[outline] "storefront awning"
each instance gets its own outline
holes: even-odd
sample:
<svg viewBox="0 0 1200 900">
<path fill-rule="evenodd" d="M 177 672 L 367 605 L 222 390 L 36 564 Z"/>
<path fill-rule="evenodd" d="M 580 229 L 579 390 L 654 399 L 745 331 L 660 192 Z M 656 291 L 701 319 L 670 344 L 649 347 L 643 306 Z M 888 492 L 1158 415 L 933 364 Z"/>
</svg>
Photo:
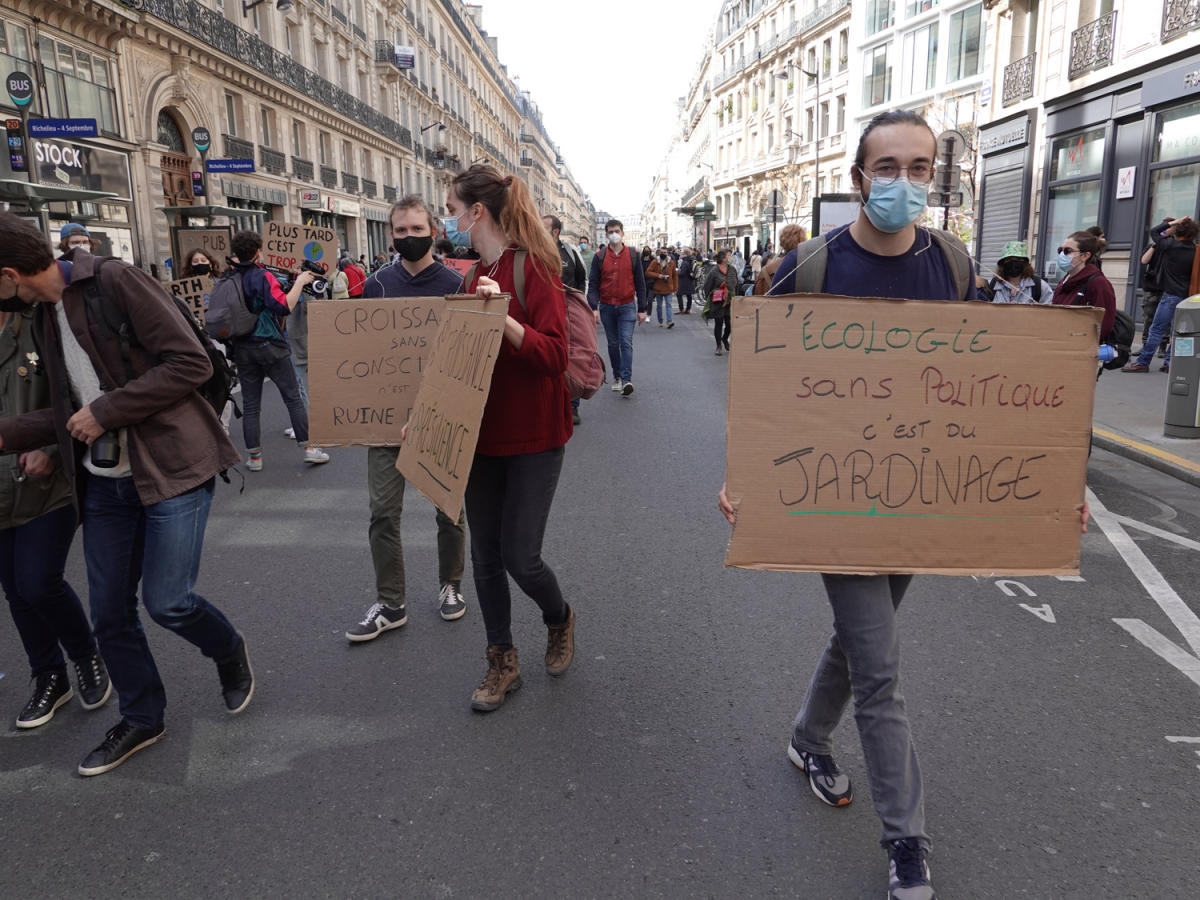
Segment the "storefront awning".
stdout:
<svg viewBox="0 0 1200 900">
<path fill-rule="evenodd" d="M 110 192 L 88 190 L 65 186 L 54 186 L 38 184 L 12 179 L 0 179 L 0 200 L 11 203 L 26 203 L 32 208 L 39 208 L 48 202 L 59 201 L 91 202 L 117 198 L 118 194 Z"/>
</svg>

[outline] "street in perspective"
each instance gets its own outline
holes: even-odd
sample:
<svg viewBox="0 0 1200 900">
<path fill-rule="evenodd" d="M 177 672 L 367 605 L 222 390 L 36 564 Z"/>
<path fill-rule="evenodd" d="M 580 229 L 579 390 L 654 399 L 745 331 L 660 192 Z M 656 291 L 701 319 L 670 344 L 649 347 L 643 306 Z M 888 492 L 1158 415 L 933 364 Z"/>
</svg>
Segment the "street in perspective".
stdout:
<svg viewBox="0 0 1200 900">
<path fill-rule="evenodd" d="M 0 582 L 10 614 L 0 626 L 0 898 L 831 898 L 1196 898 L 1200 888 L 1200 182 L 1200 12 L 1179 0 L 1153 8 L 1010 1 L 722 0 L 580 8 L 549 0 L 23 0 L 0 8 L 0 72 L 8 154 L 0 153 Z"/>
</svg>

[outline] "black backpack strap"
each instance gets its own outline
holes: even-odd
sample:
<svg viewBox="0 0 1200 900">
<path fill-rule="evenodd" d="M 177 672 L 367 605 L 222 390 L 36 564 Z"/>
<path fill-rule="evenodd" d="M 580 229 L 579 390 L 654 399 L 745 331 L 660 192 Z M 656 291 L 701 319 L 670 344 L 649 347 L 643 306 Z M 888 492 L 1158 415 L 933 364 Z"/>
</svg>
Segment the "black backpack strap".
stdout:
<svg viewBox="0 0 1200 900">
<path fill-rule="evenodd" d="M 1096 278 L 1101 276 L 1099 272 L 1087 278 L 1079 287 L 1076 293 L 1076 302 L 1072 303 L 1072 305 L 1082 305 L 1081 301 L 1085 298 L 1086 292 L 1089 285 Z"/>
<path fill-rule="evenodd" d="M 100 328 L 103 335 L 109 339 L 115 337 L 119 340 L 120 354 L 125 371 L 127 384 L 137 378 L 132 365 L 130 347 L 137 342 L 132 325 L 122 314 L 105 294 L 101 279 L 102 266 L 107 258 L 95 260 L 92 278 L 88 280 L 83 289 L 84 299 L 90 316 Z M 101 385 L 106 390 L 112 390 L 108 386 Z"/>
<path fill-rule="evenodd" d="M 1042 295 L 1042 279 L 1035 274 L 1033 286 L 1031 292 L 1034 303 L 1040 304 Z"/>
</svg>

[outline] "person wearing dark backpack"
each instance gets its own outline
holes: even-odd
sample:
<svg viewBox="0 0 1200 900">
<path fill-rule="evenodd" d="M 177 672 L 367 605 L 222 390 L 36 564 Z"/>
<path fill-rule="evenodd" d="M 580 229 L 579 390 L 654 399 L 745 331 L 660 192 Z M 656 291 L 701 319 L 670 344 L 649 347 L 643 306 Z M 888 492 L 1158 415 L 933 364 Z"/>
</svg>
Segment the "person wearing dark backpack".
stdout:
<svg viewBox="0 0 1200 900">
<path fill-rule="evenodd" d="M 573 245 L 566 244 L 561 240 L 562 222 L 556 215 L 543 216 L 543 223 L 557 247 L 562 261 L 562 280 L 565 287 L 578 292 L 586 297 L 588 271 L 580 254 Z M 577 426 L 582 424 L 580 410 L 581 398 L 575 398 L 571 400 L 573 424 Z"/>
<path fill-rule="evenodd" d="M 80 248 L 56 263 L 43 236 L 15 215 L 0 212 L 0 245 L 6 249 L 0 268 L 0 310 L 21 311 L 36 304 L 33 326 L 50 390 L 51 407 L 0 420 L 0 450 L 21 453 L 56 444 L 81 522 L 93 630 L 118 698 L 122 719 L 78 768 L 84 777 L 107 772 L 163 737 L 166 693 L 138 617 L 135 592 L 140 580 L 143 605 L 154 621 L 196 646 L 215 663 L 226 710 L 234 714 L 246 709 L 255 689 L 245 639 L 216 607 L 194 592 L 216 476 L 239 461 L 211 403 L 197 392 L 213 378 L 212 362 L 194 326 L 163 287 L 142 270 L 116 259 L 99 260 Z M 95 281 L 100 281 L 100 303 L 111 305 L 139 340 L 130 342 L 94 315 Z"/>
<path fill-rule="evenodd" d="M 1170 367 L 1171 345 L 1169 340 L 1176 308 L 1181 301 L 1192 293 L 1191 288 L 1192 273 L 1197 254 L 1195 240 L 1200 234 L 1200 224 L 1186 216 L 1174 221 L 1168 231 L 1142 257 L 1142 263 L 1152 263 L 1157 257 L 1159 278 L 1163 290 L 1148 336 L 1138 357 L 1123 368 L 1123 372 L 1148 372 L 1160 344 L 1166 344 L 1160 371 L 1168 372 Z"/>
<path fill-rule="evenodd" d="M 256 472 L 263 469 L 260 423 L 262 389 L 264 380 L 268 378 L 276 385 L 288 410 L 294 437 L 298 444 L 305 447 L 304 463 L 321 464 L 329 461 L 329 455 L 316 446 L 308 446 L 308 413 L 297 381 L 288 338 L 283 323 L 299 300 L 303 288 L 313 282 L 315 275 L 308 271 L 299 271 L 286 294 L 277 279 L 260 264 L 262 237 L 255 231 L 241 231 L 234 235 L 231 242 L 233 268 L 229 277 L 241 278 L 245 308 L 257 319 L 253 332 L 233 337 L 233 355 L 242 389 L 243 403 L 243 435 L 248 454 L 247 469 Z"/>
<path fill-rule="evenodd" d="M 681 258 L 678 264 L 678 288 L 677 299 L 679 314 L 690 315 L 696 288 L 697 263 L 692 248 L 684 248 Z"/>
<path fill-rule="evenodd" d="M 1012 304 L 1051 304 L 1052 292 L 1047 282 L 1038 277 L 1031 263 L 1027 244 L 1022 241 L 1011 241 L 1004 246 L 994 276 L 987 284 L 992 296 L 992 302 Z"/>
</svg>

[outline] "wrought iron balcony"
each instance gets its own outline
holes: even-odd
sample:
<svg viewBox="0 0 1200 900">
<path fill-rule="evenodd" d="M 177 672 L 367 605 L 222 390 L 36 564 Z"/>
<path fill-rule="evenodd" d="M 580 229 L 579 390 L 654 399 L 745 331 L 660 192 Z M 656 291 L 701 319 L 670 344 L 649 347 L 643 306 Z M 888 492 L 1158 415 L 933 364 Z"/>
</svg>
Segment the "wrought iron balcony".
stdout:
<svg viewBox="0 0 1200 900">
<path fill-rule="evenodd" d="M 263 146 L 259 146 L 260 158 L 260 163 L 265 170 L 274 174 L 284 174 L 286 171 L 286 155 L 282 152 Z"/>
<path fill-rule="evenodd" d="M 1034 93 L 1034 78 L 1036 58 L 1036 52 L 1005 66 L 1004 74 L 1002 105 L 1006 107 L 1025 99 L 1032 97 Z"/>
<path fill-rule="evenodd" d="M 406 7 L 404 11 L 405 17 L 410 24 L 415 24 L 415 15 L 411 8 Z"/>
<path fill-rule="evenodd" d="M 536 143 L 536 139 L 534 135 L 525 133 L 519 135 L 520 141 L 524 143 Z"/>
<path fill-rule="evenodd" d="M 1109 66 L 1112 62 L 1114 50 L 1115 24 L 1118 10 L 1113 11 L 1077 29 L 1072 34 L 1068 79 L 1072 80 L 1093 71 Z"/>
<path fill-rule="evenodd" d="M 390 42 L 383 40 L 377 40 L 375 43 L 375 62 L 380 63 L 390 63 L 395 65 L 396 61 L 394 46 Z"/>
<path fill-rule="evenodd" d="M 356 37 L 364 41 L 366 41 L 367 36 L 364 30 L 357 24 L 352 24 L 352 31 L 355 36 Z"/>
<path fill-rule="evenodd" d="M 850 0 L 830 0 L 801 19 L 801 31 L 805 31 L 822 22 L 850 4 Z"/>
<path fill-rule="evenodd" d="M 331 4 L 330 9 L 334 19 L 344 25 L 348 24 L 348 20 L 344 12 L 336 6 Z"/>
<path fill-rule="evenodd" d="M 314 177 L 314 166 L 313 162 L 294 156 L 292 158 L 293 172 L 296 177 L 302 180 L 311 182 Z"/>
<path fill-rule="evenodd" d="M 246 141 L 231 135 L 225 134 L 223 138 L 225 154 L 226 158 L 233 159 L 254 159 L 254 146 L 252 142 Z"/>
<path fill-rule="evenodd" d="M 337 168 L 321 165 L 320 170 L 321 182 L 327 187 L 337 187 Z"/>
<path fill-rule="evenodd" d="M 344 189 L 349 192 L 356 193 L 359 191 L 359 181 L 358 177 L 349 173 L 342 172 L 342 180 Z"/>
<path fill-rule="evenodd" d="M 383 191 L 383 199 L 388 202 L 396 202 L 398 195 L 397 187 L 388 186 L 384 186 Z"/>
<path fill-rule="evenodd" d="M 361 182 L 362 192 L 364 195 L 374 198 L 377 193 L 377 185 L 376 181 L 368 179 L 364 177 Z"/>
<path fill-rule="evenodd" d="M 532 167 L 534 163 L 533 157 L 523 154 L 522 154 L 520 158 L 520 165 L 523 167 Z"/>
<path fill-rule="evenodd" d="M 1200 27 L 1200 0 L 1165 0 L 1163 15 L 1161 42 L 1165 43 L 1186 34 Z"/>
</svg>

